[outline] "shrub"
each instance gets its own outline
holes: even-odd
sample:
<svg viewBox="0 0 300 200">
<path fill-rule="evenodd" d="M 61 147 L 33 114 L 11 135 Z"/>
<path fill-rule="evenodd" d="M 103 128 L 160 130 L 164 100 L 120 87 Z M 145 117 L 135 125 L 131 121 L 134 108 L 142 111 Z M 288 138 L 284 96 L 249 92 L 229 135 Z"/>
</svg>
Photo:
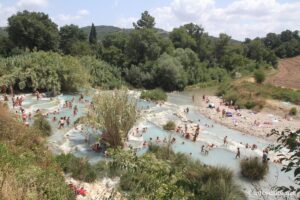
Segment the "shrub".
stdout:
<svg viewBox="0 0 300 200">
<path fill-rule="evenodd" d="M 79 180 L 87 182 L 92 182 L 97 178 L 97 174 L 94 166 L 91 165 L 87 160 L 82 158 L 78 158 L 71 154 L 62 154 L 56 157 L 57 164 L 58 163 L 62 168 L 65 173 L 70 173 L 73 178 Z"/>
<path fill-rule="evenodd" d="M 241 174 L 245 177 L 251 180 L 255 181 L 260 180 L 264 178 L 268 171 L 268 164 L 266 163 L 264 163 L 256 157 L 254 158 L 248 158 L 241 160 L 240 164 L 241 170 Z"/>
<path fill-rule="evenodd" d="M 259 70 L 255 72 L 254 75 L 256 82 L 260 84 L 264 82 L 265 78 L 265 73 L 263 71 Z"/>
<path fill-rule="evenodd" d="M 173 121 L 168 121 L 163 127 L 164 130 L 169 130 L 167 131 L 175 130 L 176 126 L 175 122 Z"/>
<path fill-rule="evenodd" d="M 34 119 L 33 128 L 40 130 L 41 134 L 45 136 L 50 136 L 52 133 L 52 129 L 50 124 L 41 114 L 37 114 L 39 115 L 36 115 Z"/>
<path fill-rule="evenodd" d="M 150 145 L 147 153 L 141 156 L 136 156 L 133 152 L 120 150 L 112 154 L 114 166 L 124 169 L 123 173 L 120 177 L 120 189 L 124 191 L 128 195 L 129 199 L 156 199 L 160 200 L 165 199 L 197 199 L 201 200 L 208 199 L 236 199 L 243 200 L 247 198 L 238 185 L 234 183 L 232 172 L 225 168 L 215 167 L 203 165 L 198 161 L 194 161 L 188 156 L 182 153 L 176 153 L 174 152 L 166 146 Z"/>
<path fill-rule="evenodd" d="M 292 107 L 289 111 L 289 115 L 296 115 L 297 113 L 297 108 L 296 107 Z"/>
<path fill-rule="evenodd" d="M 140 98 L 142 99 L 156 101 L 166 101 L 167 99 L 167 94 L 161 89 L 155 89 L 151 90 L 148 90 L 142 91 Z"/>
</svg>

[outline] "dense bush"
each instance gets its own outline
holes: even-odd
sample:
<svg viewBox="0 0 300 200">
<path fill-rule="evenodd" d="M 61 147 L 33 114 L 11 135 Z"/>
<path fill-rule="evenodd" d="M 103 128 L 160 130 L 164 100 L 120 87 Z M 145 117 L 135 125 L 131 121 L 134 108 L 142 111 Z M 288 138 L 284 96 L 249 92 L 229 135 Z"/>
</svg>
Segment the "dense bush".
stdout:
<svg viewBox="0 0 300 200">
<path fill-rule="evenodd" d="M 37 114 L 34 118 L 33 128 L 36 129 L 40 130 L 41 133 L 45 136 L 50 136 L 52 133 L 52 129 L 50 124 L 41 114 Z"/>
<path fill-rule="evenodd" d="M 88 85 L 88 73 L 86 69 L 82 66 L 77 58 L 69 56 L 62 56 L 56 53 L 48 52 L 34 52 L 0 60 L 0 68 L 5 72 L 0 78 L 0 84 L 3 85 L 10 86 L 11 84 L 17 89 L 22 91 L 27 90 L 33 91 L 37 90 L 41 90 L 54 93 L 55 95 L 61 91 L 76 91 Z"/>
<path fill-rule="evenodd" d="M 167 99 L 167 95 L 163 90 L 159 89 L 155 89 L 151 90 L 145 90 L 141 92 L 141 96 L 139 97 L 142 99 L 156 101 L 166 101 Z"/>
<path fill-rule="evenodd" d="M 297 108 L 296 107 L 292 107 L 289 111 L 289 115 L 297 115 Z"/>
<path fill-rule="evenodd" d="M 121 85 L 121 75 L 117 68 L 113 66 L 108 63 L 90 56 L 85 56 L 81 58 L 80 57 L 80 61 L 83 66 L 89 71 L 90 77 L 90 81 L 89 79 L 90 84 L 94 87 L 101 87 L 105 89 L 110 89 L 119 88 Z"/>
<path fill-rule="evenodd" d="M 247 158 L 240 161 L 241 173 L 243 176 L 251 180 L 255 181 L 260 180 L 264 178 L 268 172 L 268 164 L 263 162 L 256 157 L 254 158 Z"/>
<path fill-rule="evenodd" d="M 265 73 L 263 71 L 259 70 L 255 72 L 254 75 L 256 82 L 257 83 L 261 84 L 262 83 L 264 82 L 265 78 Z"/>
<path fill-rule="evenodd" d="M 180 153 L 175 153 L 167 147 L 160 147 L 151 145 L 148 152 L 144 155 L 139 157 L 130 152 L 119 151 L 119 150 L 112 152 L 113 158 L 114 159 L 111 165 L 117 168 L 123 169 L 120 181 L 120 188 L 129 199 L 137 199 L 141 198 L 148 199 L 156 199 L 160 200 L 165 199 L 189 199 L 193 200 L 220 199 L 238 199 L 242 200 L 247 198 L 241 190 L 233 181 L 232 176 L 232 172 L 224 168 L 218 168 L 204 165 L 197 161 L 191 160 L 187 155 Z"/>
<path fill-rule="evenodd" d="M 89 164 L 87 160 L 83 158 L 78 158 L 76 157 L 72 154 L 62 154 L 58 156 L 57 155 L 56 160 L 61 167 L 65 173 L 70 173 L 73 178 L 79 180 L 86 182 L 92 182 L 97 178 L 97 174 L 95 168 L 95 167 L 90 164 Z"/>
<path fill-rule="evenodd" d="M 163 127 L 164 130 L 169 130 L 167 131 L 175 130 L 176 126 L 175 122 L 173 121 L 168 121 Z"/>
</svg>

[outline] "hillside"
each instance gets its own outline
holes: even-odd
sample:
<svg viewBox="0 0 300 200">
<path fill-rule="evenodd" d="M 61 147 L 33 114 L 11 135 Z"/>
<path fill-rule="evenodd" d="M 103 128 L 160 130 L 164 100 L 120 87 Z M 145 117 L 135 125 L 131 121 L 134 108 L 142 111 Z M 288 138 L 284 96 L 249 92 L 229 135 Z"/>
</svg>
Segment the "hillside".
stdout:
<svg viewBox="0 0 300 200">
<path fill-rule="evenodd" d="M 266 82 L 274 85 L 277 86 L 283 87 L 296 89 L 300 90 L 300 56 L 290 58 L 282 59 L 279 62 L 278 73 L 275 74 L 267 79 Z"/>
<path fill-rule="evenodd" d="M 96 28 L 97 36 L 98 40 L 102 40 L 105 36 L 115 32 L 122 32 L 129 33 L 134 29 L 126 28 L 121 28 L 113 26 L 98 25 L 100 26 L 95 26 Z M 90 32 L 91 26 L 86 26 L 81 28 L 87 35 L 88 36 Z M 168 32 L 162 29 L 157 29 L 158 33 L 164 36 L 167 36 L 168 34 Z"/>
<path fill-rule="evenodd" d="M 99 25 L 101 26 L 95 26 L 96 28 L 97 36 L 98 40 L 100 40 L 104 38 L 105 36 L 115 32 L 122 32 L 129 33 L 130 31 L 130 29 L 122 29 L 117 27 L 111 26 Z M 87 35 L 88 36 L 90 32 L 91 26 L 86 26 L 81 28 Z"/>
</svg>

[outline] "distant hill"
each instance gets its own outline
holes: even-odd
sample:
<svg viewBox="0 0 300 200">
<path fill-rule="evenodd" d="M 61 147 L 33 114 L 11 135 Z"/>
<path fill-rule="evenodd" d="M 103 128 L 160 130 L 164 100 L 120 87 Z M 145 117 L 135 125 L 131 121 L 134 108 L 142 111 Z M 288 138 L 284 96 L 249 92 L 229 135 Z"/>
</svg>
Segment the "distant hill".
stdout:
<svg viewBox="0 0 300 200">
<path fill-rule="evenodd" d="M 130 28 L 130 29 L 116 27 L 114 26 L 109 26 L 102 25 L 98 26 L 94 26 L 96 27 L 97 36 L 98 40 L 102 40 L 105 36 L 115 32 L 122 32 L 129 33 L 134 29 Z M 162 29 L 157 28 L 158 33 L 163 36 L 166 37 L 168 36 L 169 32 Z M 90 32 L 91 26 L 87 26 L 81 28 L 87 35 L 88 36 Z M 229 41 L 233 44 L 240 44 L 241 42 L 237 40 L 233 39 L 232 39 Z M 213 39 L 217 39 L 217 37 L 211 36 L 209 36 L 213 38 Z"/>
<path fill-rule="evenodd" d="M 96 28 L 97 36 L 98 40 L 102 40 L 105 36 L 115 32 L 123 32 L 128 33 L 132 30 L 130 29 L 124 29 L 112 26 L 109 26 L 101 25 L 99 26 L 95 26 Z M 81 28 L 87 35 L 88 36 L 90 32 L 91 26 L 86 26 Z"/>
<path fill-rule="evenodd" d="M 97 36 L 98 40 L 102 40 L 105 36 L 115 32 L 120 32 L 129 33 L 134 29 L 130 28 L 121 28 L 113 26 L 98 25 L 100 26 L 95 26 L 96 28 Z M 91 26 L 86 26 L 81 28 L 87 35 L 88 36 L 90 32 Z M 162 29 L 157 29 L 158 33 L 164 36 L 167 36 L 168 34 L 168 32 Z"/>
</svg>

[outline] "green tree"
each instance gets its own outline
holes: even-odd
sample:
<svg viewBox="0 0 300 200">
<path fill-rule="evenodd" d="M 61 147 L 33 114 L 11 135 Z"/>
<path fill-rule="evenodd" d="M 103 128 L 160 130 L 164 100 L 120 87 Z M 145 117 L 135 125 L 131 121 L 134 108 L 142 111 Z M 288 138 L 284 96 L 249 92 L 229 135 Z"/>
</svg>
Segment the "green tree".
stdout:
<svg viewBox="0 0 300 200">
<path fill-rule="evenodd" d="M 188 48 L 184 49 L 180 48 L 177 48 L 174 52 L 174 57 L 176 57 L 180 62 L 184 68 L 184 69 L 187 73 L 188 81 L 189 84 L 193 84 L 196 83 L 197 76 L 200 75 L 196 72 L 197 70 L 199 60 L 196 53 L 190 49 Z"/>
<path fill-rule="evenodd" d="M 226 51 L 228 50 L 229 42 L 231 38 L 231 37 L 223 33 L 221 33 L 218 38 L 215 44 L 215 57 L 218 62 L 220 62 L 220 61 L 227 53 Z"/>
<path fill-rule="evenodd" d="M 102 41 L 103 46 L 102 59 L 111 64 L 121 68 L 125 67 L 126 63 L 126 54 L 125 52 L 127 44 L 129 37 L 129 35 L 123 32 L 115 32 L 104 37 Z"/>
<path fill-rule="evenodd" d="M 46 14 L 39 12 L 30 12 L 26 11 L 19 12 L 15 15 L 11 16 L 8 20 L 8 26 L 7 30 L 9 35 L 10 40 L 17 46 L 21 48 L 28 48 L 32 51 L 35 47 L 39 50 L 52 50 L 57 51 L 59 44 L 59 33 L 57 27 L 57 25 L 53 22 L 51 20 Z"/>
<path fill-rule="evenodd" d="M 160 40 L 161 40 L 160 36 L 158 36 L 154 30 L 150 29 L 137 29 L 139 30 L 134 30 L 130 33 L 128 42 L 126 46 L 126 50 L 127 60 L 129 64 L 134 64 L 136 65 L 140 63 L 144 63 L 147 61 L 152 60 L 157 60 L 161 53 Z"/>
<path fill-rule="evenodd" d="M 108 63 L 90 56 L 85 56 L 80 59 L 81 64 L 86 67 L 89 71 L 90 75 L 90 81 L 89 81 L 93 87 L 100 87 L 110 89 L 112 89 L 116 87 L 119 87 L 121 83 L 120 82 L 121 78 L 120 71 L 115 68 Z"/>
<path fill-rule="evenodd" d="M 95 53 L 91 47 L 88 42 L 84 41 L 77 41 L 73 43 L 72 43 L 69 49 L 69 54 L 73 56 L 81 56 L 94 55 L 94 53 Z"/>
<path fill-rule="evenodd" d="M 97 34 L 96 29 L 93 23 L 92 24 L 89 36 L 89 43 L 92 44 L 96 44 L 97 42 Z"/>
<path fill-rule="evenodd" d="M 137 29 L 146 29 L 144 28 L 149 29 L 154 28 L 155 24 L 155 18 L 151 16 L 148 12 L 149 11 L 144 11 L 141 15 L 141 19 L 138 20 L 137 23 L 133 23 L 134 28 Z"/>
<path fill-rule="evenodd" d="M 172 42 L 175 48 L 189 48 L 194 49 L 196 46 L 196 42 L 194 38 L 190 35 L 186 29 L 187 28 L 182 27 L 181 28 L 177 28 L 173 29 L 173 30 L 169 35 L 170 39 Z"/>
<path fill-rule="evenodd" d="M 77 43 L 77 46 L 79 42 L 86 42 L 86 34 L 77 26 L 72 24 L 70 25 L 66 25 L 60 28 L 60 33 L 59 31 L 60 37 L 60 47 L 64 54 L 71 54 L 72 48 L 74 48 L 74 44 Z M 73 50 L 73 54 L 78 55 L 77 53 L 74 53 L 74 49 Z M 81 51 L 84 55 L 85 53 L 82 49 Z M 80 50 L 80 49 L 78 50 L 79 52 Z"/>
<path fill-rule="evenodd" d="M 0 34 L 0 57 L 7 57 L 11 55 L 12 51 L 12 50 L 14 47 L 14 46 L 11 41 L 10 41 L 8 37 L 4 36 L 1 36 Z"/>
<path fill-rule="evenodd" d="M 178 90 L 183 90 L 184 88 L 187 84 L 187 76 L 182 65 L 181 64 L 177 59 L 169 55 L 165 54 L 163 54 L 157 61 L 157 65 L 155 69 L 155 79 L 157 86 L 157 87 L 161 87 L 165 90 L 169 91 Z"/>
</svg>

